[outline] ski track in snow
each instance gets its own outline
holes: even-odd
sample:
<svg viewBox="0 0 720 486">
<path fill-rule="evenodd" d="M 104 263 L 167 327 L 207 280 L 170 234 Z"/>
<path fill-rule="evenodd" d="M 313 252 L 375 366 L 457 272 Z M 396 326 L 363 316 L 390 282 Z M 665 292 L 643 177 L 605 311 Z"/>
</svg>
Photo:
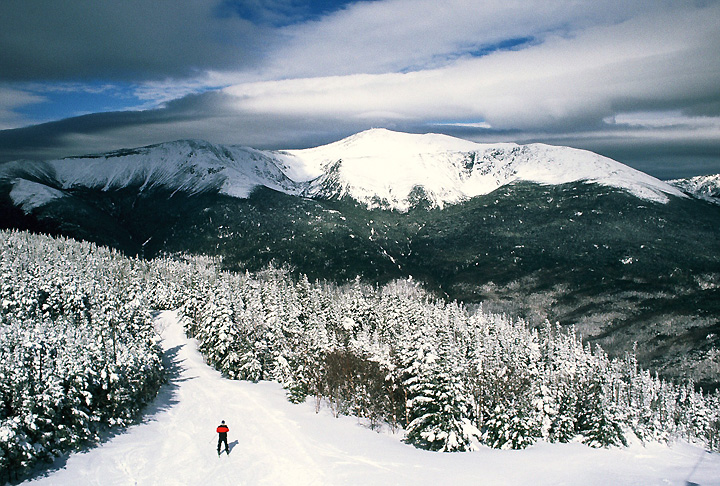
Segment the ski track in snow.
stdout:
<svg viewBox="0 0 720 486">
<path fill-rule="evenodd" d="M 22 484 L 43 485 L 355 485 L 438 485 L 451 484 L 496 485 L 685 485 L 687 480 L 702 485 L 720 485 L 720 455 L 707 453 L 697 447 L 682 443 L 670 447 L 660 444 L 633 444 L 627 449 L 592 449 L 579 443 L 563 444 L 540 443 L 521 451 L 501 451 L 485 448 L 473 453 L 435 453 L 418 450 L 401 442 L 398 435 L 372 432 L 352 417 L 334 418 L 326 409 L 315 415 L 313 404 L 293 405 L 287 401 L 281 387 L 274 383 L 253 383 L 228 380 L 205 364 L 193 341 L 186 338 L 174 312 L 161 313 L 156 322 L 157 329 L 162 332 L 166 363 L 171 367 L 171 378 L 148 409 L 143 422 L 116 435 L 96 447 L 60 460 L 47 472 Z M 230 428 L 228 438 L 232 453 L 216 454 L 217 435 L 214 428 L 224 419 Z"/>
</svg>

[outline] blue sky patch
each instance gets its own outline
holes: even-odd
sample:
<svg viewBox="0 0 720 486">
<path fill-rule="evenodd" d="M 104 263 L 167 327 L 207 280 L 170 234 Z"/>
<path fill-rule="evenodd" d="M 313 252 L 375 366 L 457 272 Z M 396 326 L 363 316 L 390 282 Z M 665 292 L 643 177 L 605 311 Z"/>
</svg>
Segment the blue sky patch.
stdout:
<svg viewBox="0 0 720 486">
<path fill-rule="evenodd" d="M 342 9 L 352 4 L 359 3 L 355 0 L 277 0 L 266 2 L 258 2 L 238 0 L 224 0 L 217 9 L 218 15 L 222 17 L 236 15 L 255 24 L 266 25 L 281 27 L 316 19 Z"/>
<path fill-rule="evenodd" d="M 24 90 L 29 91 L 46 99 L 44 102 L 29 104 L 14 110 L 32 123 L 39 123 L 92 113 L 126 110 L 131 106 L 139 106 L 142 102 L 133 94 L 137 86 L 131 85 L 122 86 L 115 83 L 91 82 L 93 83 L 56 83 L 31 86 L 29 90 L 26 86 Z"/>
<path fill-rule="evenodd" d="M 468 53 L 474 57 L 480 57 L 499 51 L 513 50 L 525 47 L 537 41 L 534 36 L 526 36 L 524 37 L 517 37 L 503 40 L 493 44 L 479 46 L 471 51 Z"/>
</svg>

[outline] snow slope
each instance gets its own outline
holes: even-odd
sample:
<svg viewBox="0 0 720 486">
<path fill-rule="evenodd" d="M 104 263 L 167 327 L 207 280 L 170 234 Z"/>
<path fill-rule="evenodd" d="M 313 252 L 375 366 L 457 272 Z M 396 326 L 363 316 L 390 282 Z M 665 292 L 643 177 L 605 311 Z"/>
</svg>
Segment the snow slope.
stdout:
<svg viewBox="0 0 720 486">
<path fill-rule="evenodd" d="M 44 182 L 50 181 L 61 189 L 90 188 L 105 190 L 136 186 L 142 191 L 157 188 L 196 193 L 215 188 L 233 197 L 246 198 L 255 187 L 261 185 L 292 194 L 302 191 L 275 164 L 275 159 L 264 152 L 245 147 L 231 146 L 216 146 L 203 141 L 183 140 L 151 146 L 96 155 L 38 162 L 22 161 L 13 162 L 0 166 L 0 179 L 14 179 L 16 185 L 29 173 L 32 178 L 39 174 Z M 48 197 L 42 194 L 35 203 L 24 199 L 25 204 L 41 205 Z"/>
<path fill-rule="evenodd" d="M 25 213 L 29 213 L 36 208 L 48 203 L 56 199 L 63 198 L 66 194 L 59 190 L 40 183 L 23 179 L 17 180 L 9 194 L 14 204 L 22 208 Z"/>
<path fill-rule="evenodd" d="M 610 159 L 588 151 L 540 144 L 520 145 L 507 143 L 493 144 L 480 144 L 444 135 L 432 134 L 419 135 L 395 132 L 384 129 L 372 129 L 328 145 L 310 149 L 287 151 L 286 165 L 293 167 L 302 166 L 305 174 L 312 178 L 308 195 L 348 196 L 371 206 L 376 206 L 378 201 L 394 209 L 406 210 L 410 204 L 408 197 L 416 186 L 422 186 L 426 196 L 434 205 L 441 206 L 491 192 L 504 185 L 517 181 L 527 181 L 545 184 L 560 184 L 578 181 L 593 182 L 625 190 L 641 198 L 666 203 L 669 195 L 685 197 L 677 188 L 655 178 Z"/>
<path fill-rule="evenodd" d="M 560 184 L 578 181 L 593 182 L 625 190 L 641 198 L 666 203 L 669 195 L 686 197 L 680 189 L 615 161 L 587 151 L 539 144 L 519 145 L 509 143 L 481 144 L 440 134 L 417 135 L 373 128 L 326 146 L 300 150 L 263 151 L 245 147 L 213 145 L 202 141 L 186 140 L 99 155 L 53 160 L 34 164 L 26 161 L 0 165 L 0 179 L 14 181 L 41 179 L 57 189 L 87 187 L 105 190 L 137 185 L 141 191 L 156 187 L 193 193 L 214 190 L 239 198 L 246 198 L 256 186 L 263 186 L 290 194 L 314 197 L 351 197 L 369 206 L 407 210 L 419 196 L 440 207 L 491 192 L 504 185 L 517 181 L 529 181 L 544 184 Z M 24 191 L 13 201 L 27 209 L 35 209 L 52 199 L 44 188 L 35 200 Z"/>
<path fill-rule="evenodd" d="M 692 178 L 672 180 L 668 182 L 689 194 L 695 197 L 718 204 L 720 204 L 720 173 L 715 175 L 697 176 Z"/>
<path fill-rule="evenodd" d="M 230 381 L 205 365 L 193 342 L 187 339 L 173 312 L 164 312 L 155 323 L 162 333 L 166 359 L 174 371 L 171 382 L 163 387 L 154 405 L 150 407 L 143 422 L 111 438 L 96 448 L 70 456 L 45 475 L 23 483 L 37 485 L 275 485 L 423 485 L 462 484 L 485 485 L 652 485 L 683 484 L 688 481 L 703 485 L 720 485 L 720 456 L 686 444 L 669 447 L 660 444 L 634 445 L 627 449 L 592 449 L 581 444 L 539 444 L 521 451 L 501 451 L 484 448 L 472 453 L 444 454 L 418 450 L 401 442 L 399 434 L 372 432 L 352 417 L 333 418 L 325 409 L 316 415 L 311 404 L 293 405 L 286 400 L 283 391 L 277 384 Z M 230 455 L 217 456 L 215 427 L 222 418 L 229 424 Z"/>
</svg>

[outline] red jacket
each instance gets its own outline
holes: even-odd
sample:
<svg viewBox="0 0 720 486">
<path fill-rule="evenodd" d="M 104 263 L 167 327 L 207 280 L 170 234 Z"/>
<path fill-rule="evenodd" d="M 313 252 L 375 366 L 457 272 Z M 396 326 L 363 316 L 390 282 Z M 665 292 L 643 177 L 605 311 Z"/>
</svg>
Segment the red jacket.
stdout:
<svg viewBox="0 0 720 486">
<path fill-rule="evenodd" d="M 226 433 L 230 430 L 229 429 L 226 425 L 221 425 L 217 427 L 217 432 L 220 433 Z"/>
</svg>

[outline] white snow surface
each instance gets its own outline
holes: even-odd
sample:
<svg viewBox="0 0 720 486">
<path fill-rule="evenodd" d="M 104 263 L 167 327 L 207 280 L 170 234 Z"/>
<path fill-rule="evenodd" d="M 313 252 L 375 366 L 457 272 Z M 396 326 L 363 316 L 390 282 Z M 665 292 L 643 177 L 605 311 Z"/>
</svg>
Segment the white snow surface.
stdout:
<svg viewBox="0 0 720 486">
<path fill-rule="evenodd" d="M 21 207 L 25 213 L 29 213 L 33 210 L 50 202 L 53 200 L 64 197 L 66 194 L 59 190 L 40 183 L 31 181 L 24 179 L 18 179 L 13 185 L 9 195 L 15 205 Z"/>
<path fill-rule="evenodd" d="M 205 364 L 193 341 L 186 338 L 174 312 L 164 312 L 155 323 L 162 336 L 166 359 L 175 371 L 170 383 L 164 386 L 142 422 L 111 438 L 100 445 L 57 462 L 51 471 L 22 484 L 67 486 L 88 485 L 383 485 L 433 486 L 457 484 L 488 485 L 685 485 L 687 480 L 704 486 L 720 485 L 720 456 L 685 443 L 670 445 L 633 443 L 629 448 L 593 449 L 579 443 L 561 444 L 540 443 L 524 450 L 495 450 L 482 447 L 471 453 L 437 453 L 419 450 L 402 442 L 400 433 L 372 431 L 356 419 L 348 417 L 334 418 L 325 408 L 317 415 L 312 404 L 293 405 L 285 399 L 284 392 L 277 383 L 253 383 L 227 380 Z M 217 435 L 214 428 L 224 419 L 229 427 L 230 454 L 216 455 Z"/>
<path fill-rule="evenodd" d="M 692 178 L 672 180 L 667 182 L 696 197 L 715 203 L 720 205 L 720 174 L 697 176 Z"/>
<path fill-rule="evenodd" d="M 444 135 L 432 134 L 419 135 L 395 132 L 384 129 L 372 129 L 331 144 L 315 148 L 285 152 L 298 161 L 286 160 L 286 164 L 303 167 L 305 174 L 313 179 L 309 195 L 322 194 L 326 186 L 324 178 L 333 177 L 334 187 L 340 186 L 338 196 L 349 196 L 372 207 L 379 199 L 393 209 L 406 210 L 409 206 L 408 196 L 416 186 L 423 186 L 426 196 L 437 206 L 458 202 L 472 197 L 489 193 L 504 185 L 517 181 L 526 181 L 544 184 L 560 184 L 578 181 L 592 182 L 625 190 L 641 198 L 664 203 L 669 200 L 667 195 L 685 197 L 676 187 L 606 157 L 584 150 L 540 144 L 520 145 L 509 143 L 481 144 Z M 337 169 L 335 175 L 328 172 L 333 166 Z"/>
<path fill-rule="evenodd" d="M 203 141 L 185 140 L 130 150 L 116 152 L 104 155 L 61 159 L 47 162 L 64 188 L 81 187 L 100 188 L 104 190 L 122 188 L 132 184 L 139 185 L 141 190 L 157 187 L 194 193 L 218 187 L 223 193 L 240 198 L 246 198 L 254 188 L 260 185 L 288 193 L 298 192 L 294 185 L 274 163 L 274 158 L 263 152 L 251 148 L 234 146 L 216 146 Z"/>
</svg>

